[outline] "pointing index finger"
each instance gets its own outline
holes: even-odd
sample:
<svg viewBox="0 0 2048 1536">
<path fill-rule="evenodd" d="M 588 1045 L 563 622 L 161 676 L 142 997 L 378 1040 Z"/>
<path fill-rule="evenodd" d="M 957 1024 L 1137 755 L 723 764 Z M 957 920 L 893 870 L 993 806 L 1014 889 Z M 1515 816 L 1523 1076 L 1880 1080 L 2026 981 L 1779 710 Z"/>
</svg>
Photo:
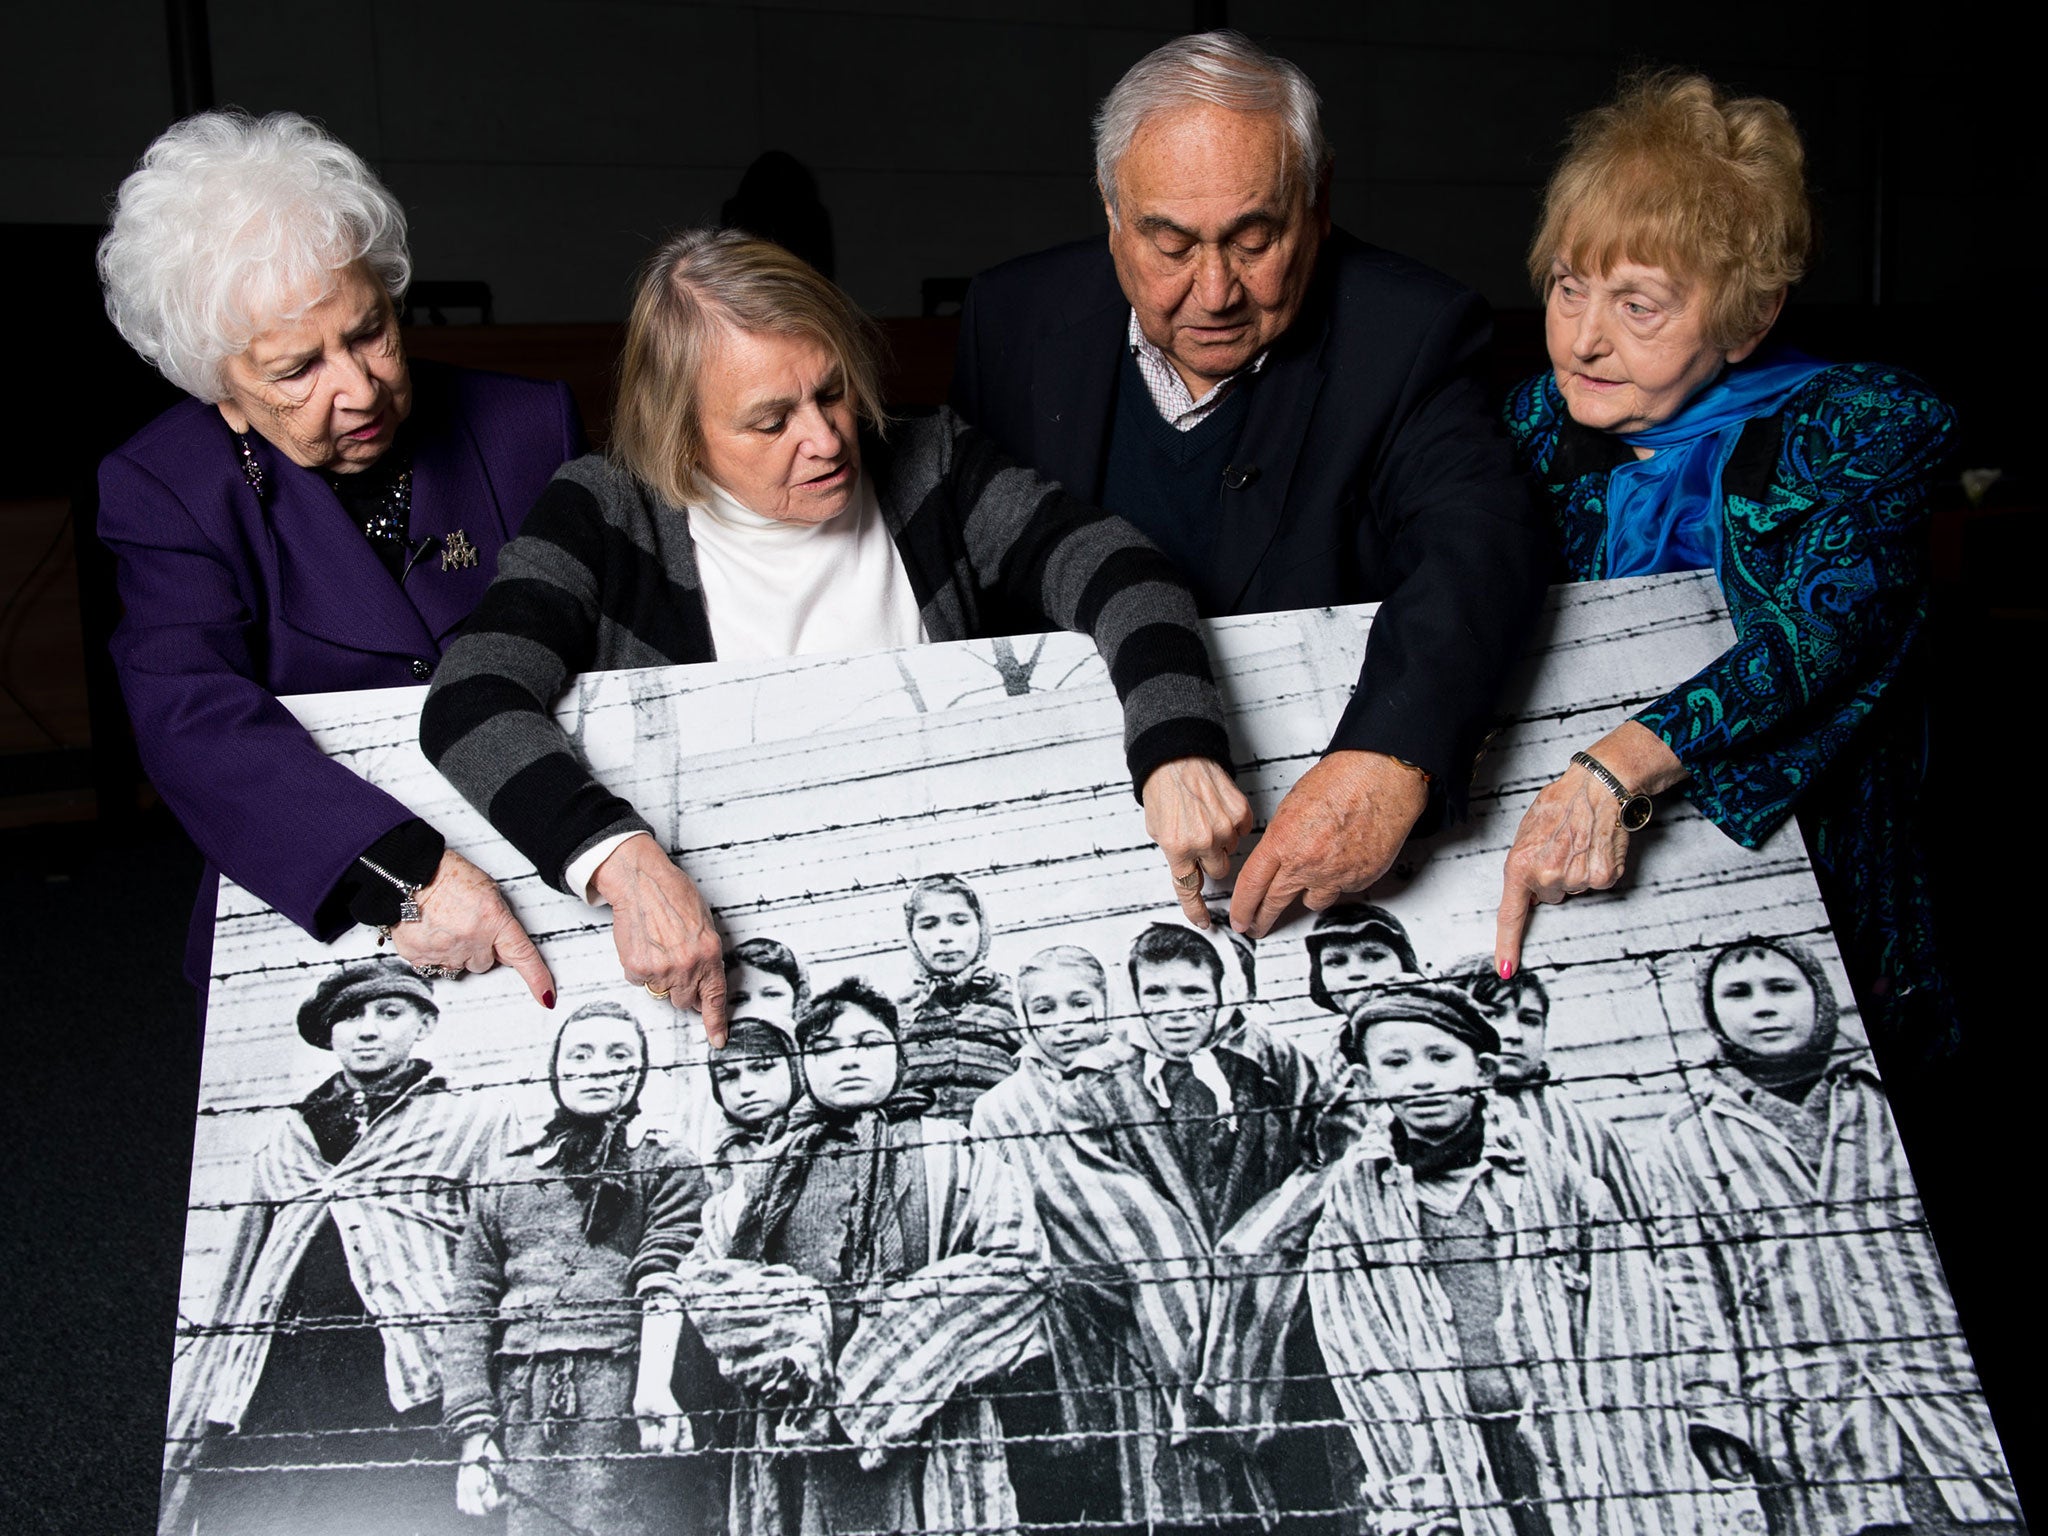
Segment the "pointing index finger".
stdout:
<svg viewBox="0 0 2048 1536">
<path fill-rule="evenodd" d="M 721 968 L 714 976 L 701 983 L 698 990 L 697 1007 L 704 1026 L 708 1042 L 714 1049 L 723 1049 L 727 1038 L 726 998 L 723 972 Z"/>
<path fill-rule="evenodd" d="M 1528 889 L 1510 876 L 1504 881 L 1503 893 L 1497 919 L 1495 958 L 1495 972 L 1505 979 L 1511 977 L 1519 967 L 1523 937 L 1532 911 L 1533 901 Z"/>
</svg>

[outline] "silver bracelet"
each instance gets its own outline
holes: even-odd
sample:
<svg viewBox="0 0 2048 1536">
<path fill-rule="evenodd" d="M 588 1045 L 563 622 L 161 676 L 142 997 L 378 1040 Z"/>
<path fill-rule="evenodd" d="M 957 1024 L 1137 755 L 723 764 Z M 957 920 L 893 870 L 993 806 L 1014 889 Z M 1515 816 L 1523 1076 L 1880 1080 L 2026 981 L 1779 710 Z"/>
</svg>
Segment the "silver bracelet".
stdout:
<svg viewBox="0 0 2048 1536">
<path fill-rule="evenodd" d="M 398 891 L 400 899 L 400 923 L 420 922 L 422 915 L 417 897 L 422 886 L 406 882 L 365 855 L 358 855 L 358 861 L 389 883 Z M 380 947 L 390 936 L 395 925 L 385 924 L 378 929 Z"/>
</svg>

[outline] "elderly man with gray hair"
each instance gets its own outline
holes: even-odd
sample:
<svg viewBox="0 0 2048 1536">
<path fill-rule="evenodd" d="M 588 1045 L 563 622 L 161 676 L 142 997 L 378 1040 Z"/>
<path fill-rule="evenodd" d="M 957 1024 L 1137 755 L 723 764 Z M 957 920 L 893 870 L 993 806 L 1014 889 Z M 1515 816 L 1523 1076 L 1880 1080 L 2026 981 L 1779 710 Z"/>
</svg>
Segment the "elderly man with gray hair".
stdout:
<svg viewBox="0 0 2048 1536">
<path fill-rule="evenodd" d="M 968 292 L 955 375 L 955 408 L 1038 472 L 1135 523 L 1177 562 L 1210 616 L 1381 601 L 1359 683 L 1324 755 L 1287 794 L 1236 880 L 1233 925 L 1263 935 L 1298 896 L 1317 911 L 1374 884 L 1413 830 L 1459 814 L 1497 692 L 1531 622 L 1549 564 L 1546 544 L 1477 375 L 1491 326 L 1483 300 L 1448 278 L 1331 226 L 1330 163 L 1315 90 L 1301 70 L 1225 30 L 1180 38 L 1140 60 L 1108 95 L 1095 120 L 1096 168 L 1109 234 L 1022 258 L 981 274 Z M 1228 857 L 1203 862 L 1210 878 L 1228 875 Z"/>
</svg>

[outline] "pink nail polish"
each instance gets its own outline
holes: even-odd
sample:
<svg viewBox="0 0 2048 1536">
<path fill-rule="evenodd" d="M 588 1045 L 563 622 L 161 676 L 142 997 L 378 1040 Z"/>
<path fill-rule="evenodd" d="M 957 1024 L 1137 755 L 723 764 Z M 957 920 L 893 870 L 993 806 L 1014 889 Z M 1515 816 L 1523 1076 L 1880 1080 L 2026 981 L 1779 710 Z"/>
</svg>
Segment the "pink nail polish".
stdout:
<svg viewBox="0 0 2048 1536">
<path fill-rule="evenodd" d="M 1515 968 L 1513 963 L 1509 961 L 1502 961 L 1498 968 L 1500 978 L 1504 981 L 1512 979 Z"/>
</svg>

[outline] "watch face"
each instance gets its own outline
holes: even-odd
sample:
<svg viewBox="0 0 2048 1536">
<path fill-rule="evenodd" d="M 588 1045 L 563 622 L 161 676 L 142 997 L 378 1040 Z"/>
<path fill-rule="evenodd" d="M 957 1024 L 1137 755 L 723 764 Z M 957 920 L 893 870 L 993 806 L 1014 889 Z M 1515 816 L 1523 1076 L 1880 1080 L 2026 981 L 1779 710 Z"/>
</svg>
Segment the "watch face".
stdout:
<svg viewBox="0 0 2048 1536">
<path fill-rule="evenodd" d="M 1642 794 L 1634 794 L 1623 801 L 1620 812 L 1620 823 L 1624 830 L 1632 833 L 1646 826 L 1651 821 L 1653 806 L 1649 797 Z"/>
</svg>

